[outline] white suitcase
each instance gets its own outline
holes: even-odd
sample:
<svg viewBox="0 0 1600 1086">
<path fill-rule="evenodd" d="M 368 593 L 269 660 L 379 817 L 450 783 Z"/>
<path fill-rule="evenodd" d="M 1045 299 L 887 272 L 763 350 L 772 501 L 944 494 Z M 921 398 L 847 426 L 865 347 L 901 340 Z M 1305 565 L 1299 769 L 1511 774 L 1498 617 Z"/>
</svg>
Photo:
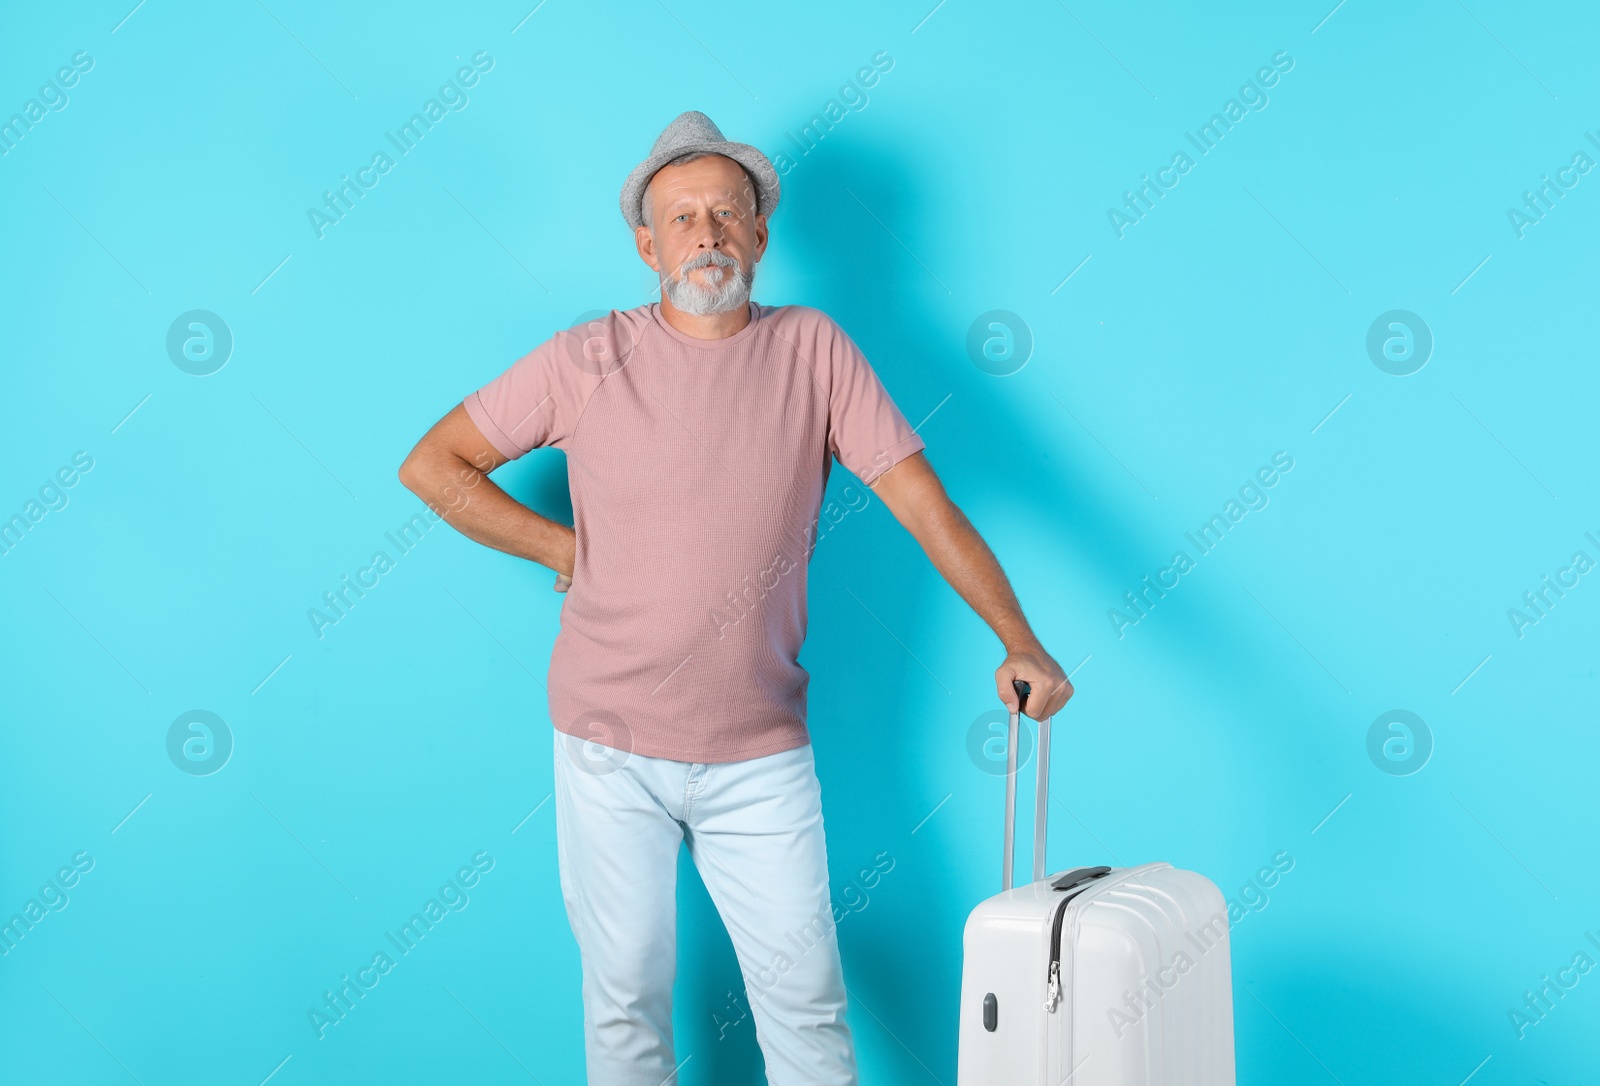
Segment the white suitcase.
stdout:
<svg viewBox="0 0 1600 1086">
<path fill-rule="evenodd" d="M 1157 862 L 1129 868 L 1088 867 L 1045 877 L 1044 854 L 1048 808 L 1049 718 L 1039 722 L 1033 882 L 1012 888 L 1019 718 L 1009 718 L 1002 892 L 977 905 L 965 925 L 958 1044 L 958 1086 L 1235 1086 L 1229 927 L 1226 904 L 1218 888 L 1204 876 Z M 1026 697 L 1027 683 L 1017 683 L 1018 694 Z"/>
</svg>

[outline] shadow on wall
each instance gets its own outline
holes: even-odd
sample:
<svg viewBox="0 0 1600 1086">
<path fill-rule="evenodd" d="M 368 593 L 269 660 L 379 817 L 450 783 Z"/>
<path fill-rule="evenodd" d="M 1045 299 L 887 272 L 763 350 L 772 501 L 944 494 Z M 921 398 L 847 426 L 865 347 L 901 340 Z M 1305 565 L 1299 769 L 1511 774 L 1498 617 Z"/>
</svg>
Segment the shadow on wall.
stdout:
<svg viewBox="0 0 1600 1086">
<path fill-rule="evenodd" d="M 1044 343 L 1021 373 L 1005 379 L 984 374 L 966 357 L 964 341 L 949 336 L 950 306 L 966 304 L 958 328 L 991 306 L 1040 313 L 1072 304 L 1041 283 L 1036 297 L 963 303 L 949 297 L 917 259 L 955 286 L 930 252 L 911 257 L 873 216 L 902 237 L 925 235 L 911 223 L 931 213 L 917 180 L 936 166 L 882 145 L 830 141 L 827 156 L 812 156 L 790 173 L 770 252 L 796 264 L 798 280 L 816 284 L 803 298 L 772 299 L 768 304 L 804 301 L 832 315 L 861 346 L 914 426 L 950 393 L 952 397 L 923 429 L 929 457 L 953 498 L 968 511 L 1003 504 L 1027 538 L 987 538 L 1000 557 L 1045 549 L 1062 554 L 1052 565 L 1118 588 L 1104 592 L 1107 608 L 1132 587 L 1130 554 L 1166 561 L 1186 527 L 1137 487 L 1063 408 L 1047 428 L 1012 423 L 1019 392 L 998 382 L 1022 381 L 1028 398 L 1072 400 L 1062 347 Z M 901 889 L 884 888 L 899 903 L 869 921 L 840 926 L 856 1044 L 889 1052 L 904 1075 L 954 1077 L 961 925 L 978 898 L 962 894 L 955 868 L 988 872 L 997 858 L 988 853 L 951 862 L 951 849 L 971 849 L 966 832 L 935 821 L 913 840 L 909 832 L 928 812 L 928 796 L 979 789 L 993 796 L 993 837 L 999 838 L 1001 783 L 974 769 L 957 781 L 916 781 L 894 767 L 925 763 L 918 751 L 929 742 L 964 744 L 968 723 L 999 700 L 951 704 L 936 720 L 914 720 L 893 711 L 914 692 L 938 702 L 949 688 L 987 690 L 1002 650 L 971 663 L 978 676 L 932 676 L 894 640 L 923 629 L 945 605 L 933 594 L 951 591 L 886 510 L 823 543 L 811 570 L 811 629 L 804 660 L 813 677 L 808 710 L 824 789 L 833 889 L 882 849 L 902 858 Z M 1270 623 L 1235 583 L 1214 576 L 1182 586 L 1188 605 L 1137 631 L 1161 659 L 1164 680 L 1210 691 L 1219 702 L 1258 680 L 1263 666 L 1279 676 L 1305 674 L 1296 646 L 1263 630 Z M 701 1027 L 739 981 L 731 950 L 707 899 L 685 914 L 712 930 L 691 936 L 703 949 L 716 944 L 725 965 L 683 986 L 681 999 L 706 1013 L 688 1020 L 681 1052 L 724 1049 L 724 1062 L 704 1066 L 688 1081 L 755 1081 L 755 1068 Z M 1051 625 L 1082 632 L 1081 640 L 1049 646 L 1068 669 L 1105 640 L 1103 607 Z M 1258 738 L 1237 773 L 1259 781 L 1279 754 Z M 1025 608 L 1037 618 L 1057 594 L 1052 583 L 1017 585 Z M 1296 704 L 1318 704 L 1329 692 L 1286 680 L 1280 695 Z M 1118 787 L 1109 773 L 1106 782 L 1079 795 L 1084 807 L 1110 806 Z M 835 464 L 829 490 L 854 478 Z M 1113 857 L 1073 856 L 1074 862 L 1117 862 Z M 1241 654 L 1257 635 L 1274 638 Z M 1077 684 L 1095 682 L 1091 666 Z M 988 248 L 965 242 L 963 253 Z"/>
<path fill-rule="evenodd" d="M 535 449 L 531 454 L 504 466 L 499 470 L 496 482 L 512 496 L 539 514 L 570 526 L 574 522 L 567 471 L 567 456 L 561 449 Z M 526 572 L 543 583 L 553 581 L 554 574 L 540 566 L 530 563 Z"/>
</svg>

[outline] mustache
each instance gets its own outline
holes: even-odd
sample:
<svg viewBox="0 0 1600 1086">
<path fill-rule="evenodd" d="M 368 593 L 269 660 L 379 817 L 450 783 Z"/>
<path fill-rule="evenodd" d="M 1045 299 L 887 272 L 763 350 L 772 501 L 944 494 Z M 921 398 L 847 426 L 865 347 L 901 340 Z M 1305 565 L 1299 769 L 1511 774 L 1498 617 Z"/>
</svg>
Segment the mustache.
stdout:
<svg viewBox="0 0 1600 1086">
<path fill-rule="evenodd" d="M 711 250 L 706 250 L 684 262 L 679 268 L 680 276 L 698 268 L 710 266 L 717 266 L 732 271 L 738 271 L 740 267 L 739 262 L 726 254 Z"/>
</svg>

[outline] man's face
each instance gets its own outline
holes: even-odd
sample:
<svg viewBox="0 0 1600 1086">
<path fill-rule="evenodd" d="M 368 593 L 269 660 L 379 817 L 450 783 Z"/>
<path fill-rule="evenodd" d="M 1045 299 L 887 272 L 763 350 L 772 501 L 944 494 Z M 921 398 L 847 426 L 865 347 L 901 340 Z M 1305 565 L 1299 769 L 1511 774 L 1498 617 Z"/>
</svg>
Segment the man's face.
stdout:
<svg viewBox="0 0 1600 1086">
<path fill-rule="evenodd" d="M 679 310 L 697 316 L 737 310 L 748 303 L 756 265 L 765 250 L 768 235 L 765 217 L 755 214 L 757 199 L 748 177 L 738 164 L 725 156 L 714 155 L 662 169 L 655 174 L 643 195 L 652 210 L 651 226 L 638 228 L 635 241 L 641 256 L 661 277 L 663 297 Z"/>
</svg>

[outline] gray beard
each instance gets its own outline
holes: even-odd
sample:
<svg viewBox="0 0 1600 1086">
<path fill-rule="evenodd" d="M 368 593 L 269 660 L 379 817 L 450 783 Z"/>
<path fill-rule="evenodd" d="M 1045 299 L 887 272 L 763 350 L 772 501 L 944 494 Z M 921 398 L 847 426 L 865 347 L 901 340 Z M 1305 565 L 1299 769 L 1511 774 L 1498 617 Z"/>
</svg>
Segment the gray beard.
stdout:
<svg viewBox="0 0 1600 1086">
<path fill-rule="evenodd" d="M 715 287 L 708 289 L 687 278 L 686 269 L 662 278 L 662 293 L 677 309 L 688 315 L 705 316 L 732 311 L 748 304 L 753 284 L 753 272 L 747 276 L 736 262 L 730 267 L 714 263 L 708 265 L 721 271 L 721 280 Z"/>
</svg>

